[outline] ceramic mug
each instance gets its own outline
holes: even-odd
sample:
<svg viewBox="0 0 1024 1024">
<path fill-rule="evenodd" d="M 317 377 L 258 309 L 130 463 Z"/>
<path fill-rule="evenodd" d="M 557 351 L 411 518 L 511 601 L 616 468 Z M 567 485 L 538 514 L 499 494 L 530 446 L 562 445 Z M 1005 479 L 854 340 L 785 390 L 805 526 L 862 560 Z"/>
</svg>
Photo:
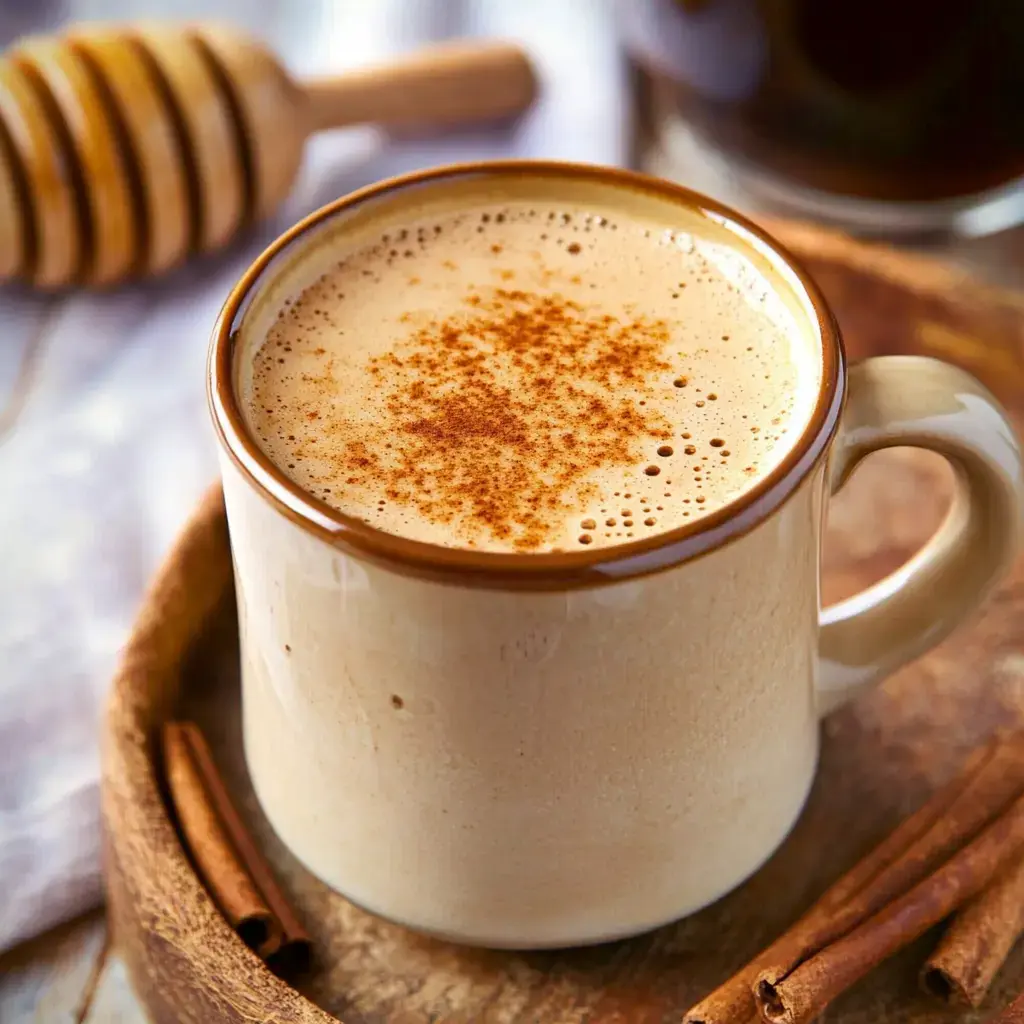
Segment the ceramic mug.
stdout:
<svg viewBox="0 0 1024 1024">
<path fill-rule="evenodd" d="M 278 835 L 310 870 L 359 905 L 409 926 L 462 942 L 498 947 L 541 947 L 597 942 L 643 931 L 709 904 L 744 880 L 778 847 L 800 813 L 815 774 L 821 716 L 930 647 L 975 608 L 1012 561 L 1021 510 L 1021 460 L 1013 429 L 994 398 L 972 377 L 944 363 L 917 357 L 876 357 L 847 370 L 838 328 L 815 283 L 769 236 L 737 214 L 680 187 L 623 171 L 538 162 L 445 167 L 374 185 L 322 208 L 280 238 L 248 270 L 226 303 L 213 336 L 208 376 L 235 566 L 241 646 L 245 753 L 256 794 Z M 239 382 L 275 315 L 318 252 L 345 245 L 346 225 L 409 220 L 436 194 L 470 203 L 491 185 L 577 201 L 586 196 L 672 224 L 686 211 L 713 218 L 738 249 L 767 265 L 821 348 L 822 381 L 811 420 L 778 467 L 731 503 L 680 529 L 597 550 L 521 555 L 456 549 L 398 538 L 337 512 L 291 483 L 255 443 L 238 398 Z M 955 467 L 959 491 L 948 518 L 927 547 L 888 580 L 823 611 L 819 599 L 820 545 L 827 502 L 865 454 L 894 444 L 918 446 L 941 453 Z"/>
</svg>

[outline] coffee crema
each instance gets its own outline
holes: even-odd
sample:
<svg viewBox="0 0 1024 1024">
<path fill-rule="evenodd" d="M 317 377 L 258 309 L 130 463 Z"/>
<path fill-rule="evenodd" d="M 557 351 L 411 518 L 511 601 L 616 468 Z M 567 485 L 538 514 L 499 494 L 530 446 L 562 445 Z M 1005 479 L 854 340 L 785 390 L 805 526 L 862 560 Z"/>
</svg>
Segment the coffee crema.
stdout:
<svg viewBox="0 0 1024 1024">
<path fill-rule="evenodd" d="M 486 551 L 545 552 L 620 544 L 690 524 L 737 498 L 777 466 L 799 437 L 813 410 L 821 378 L 820 347 L 798 323 L 763 269 L 715 224 L 681 230 L 611 209 L 510 199 L 459 206 L 335 247 L 332 262 L 314 281 L 284 300 L 254 357 L 243 397 L 250 426 L 269 458 L 299 486 L 339 511 L 395 535 L 442 545 Z"/>
</svg>

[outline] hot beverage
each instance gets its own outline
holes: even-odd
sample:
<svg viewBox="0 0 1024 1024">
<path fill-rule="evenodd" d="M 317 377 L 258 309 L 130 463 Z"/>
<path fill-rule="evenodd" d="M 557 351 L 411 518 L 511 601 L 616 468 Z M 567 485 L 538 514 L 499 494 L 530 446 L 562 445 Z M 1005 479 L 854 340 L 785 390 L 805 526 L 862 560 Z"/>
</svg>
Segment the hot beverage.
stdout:
<svg viewBox="0 0 1024 1024">
<path fill-rule="evenodd" d="M 488 202 L 483 198 L 468 207 L 350 242 L 333 265 L 283 307 L 255 358 L 247 412 L 265 451 L 297 484 L 330 506 L 380 529 L 413 539 L 480 550 L 538 552 L 617 544 L 678 528 L 722 507 L 770 473 L 800 433 L 815 403 L 821 375 L 819 345 L 780 298 L 767 270 L 726 242 L 710 220 L 675 230 L 604 205 Z"/>
</svg>

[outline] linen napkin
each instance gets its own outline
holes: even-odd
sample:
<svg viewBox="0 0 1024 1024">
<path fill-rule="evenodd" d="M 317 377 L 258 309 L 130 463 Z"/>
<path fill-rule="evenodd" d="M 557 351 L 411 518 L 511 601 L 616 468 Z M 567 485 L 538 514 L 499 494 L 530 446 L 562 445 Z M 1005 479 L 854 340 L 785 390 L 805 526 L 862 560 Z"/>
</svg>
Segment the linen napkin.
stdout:
<svg viewBox="0 0 1024 1024">
<path fill-rule="evenodd" d="M 42 1 L 0 6 L 0 41 L 74 20 L 139 16 L 225 18 L 259 33 L 297 73 L 357 66 L 452 35 L 516 38 L 527 48 L 541 72 L 542 96 L 535 109 L 513 126 L 395 145 L 370 128 L 331 133 L 311 143 L 299 184 L 280 215 L 219 257 L 191 264 L 163 280 L 107 293 L 45 297 L 17 291 L 0 292 L 0 851 L 0 950 L 99 903 L 98 726 L 106 686 L 145 582 L 199 496 L 217 472 L 205 403 L 204 363 L 210 329 L 228 291 L 253 256 L 283 228 L 330 199 L 384 176 L 454 160 L 511 155 L 555 157 L 605 163 L 624 162 L 629 134 L 627 81 L 607 0 L 341 0 L 295 4 L 282 0 L 156 0 L 144 5 L 126 0 Z"/>
</svg>

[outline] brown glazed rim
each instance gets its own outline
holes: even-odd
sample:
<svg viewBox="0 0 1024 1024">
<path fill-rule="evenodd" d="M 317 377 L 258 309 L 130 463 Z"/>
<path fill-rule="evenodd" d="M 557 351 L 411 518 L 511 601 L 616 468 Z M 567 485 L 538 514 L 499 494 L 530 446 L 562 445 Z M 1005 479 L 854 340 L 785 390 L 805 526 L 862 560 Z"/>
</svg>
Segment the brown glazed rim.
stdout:
<svg viewBox="0 0 1024 1024">
<path fill-rule="evenodd" d="M 513 590 L 565 590 L 637 578 L 677 566 L 723 546 L 768 518 L 788 499 L 824 455 L 838 425 L 845 394 L 845 356 L 838 327 L 820 291 L 805 270 L 779 243 L 742 215 L 682 186 L 628 170 L 544 160 L 505 160 L 455 164 L 396 177 L 368 186 L 322 207 L 285 232 L 253 262 L 230 294 L 215 324 L 209 355 L 208 392 L 212 416 L 221 444 L 250 485 L 290 520 L 338 549 L 401 574 L 468 586 Z M 760 241 L 772 263 L 790 268 L 815 311 L 822 342 L 822 384 L 812 416 L 797 443 L 771 473 L 730 503 L 692 524 L 625 544 L 567 553 L 499 553 L 447 547 L 392 535 L 338 511 L 303 490 L 283 474 L 262 451 L 249 432 L 234 393 L 233 356 L 242 319 L 256 293 L 284 252 L 291 254 L 311 230 L 365 202 L 406 188 L 476 176 L 505 175 L 594 181 L 663 198 L 708 215 L 742 240 L 746 234 Z"/>
</svg>

